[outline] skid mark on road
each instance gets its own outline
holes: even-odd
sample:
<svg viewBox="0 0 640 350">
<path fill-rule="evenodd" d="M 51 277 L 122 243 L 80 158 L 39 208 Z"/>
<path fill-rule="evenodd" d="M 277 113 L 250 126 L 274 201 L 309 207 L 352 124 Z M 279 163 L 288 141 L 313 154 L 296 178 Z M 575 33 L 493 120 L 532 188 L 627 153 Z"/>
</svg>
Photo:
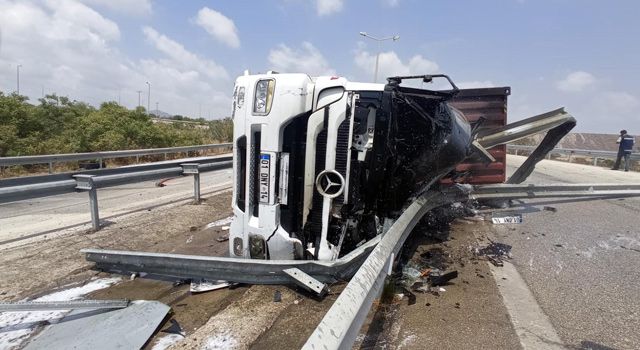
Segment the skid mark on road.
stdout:
<svg viewBox="0 0 640 350">
<path fill-rule="evenodd" d="M 515 266 L 508 262 L 504 262 L 504 266 L 498 267 L 488 263 L 514 327 L 523 349 L 564 349 L 566 348 L 556 332 L 549 319 L 544 313 L 536 301 L 535 298 L 516 269 Z"/>
</svg>

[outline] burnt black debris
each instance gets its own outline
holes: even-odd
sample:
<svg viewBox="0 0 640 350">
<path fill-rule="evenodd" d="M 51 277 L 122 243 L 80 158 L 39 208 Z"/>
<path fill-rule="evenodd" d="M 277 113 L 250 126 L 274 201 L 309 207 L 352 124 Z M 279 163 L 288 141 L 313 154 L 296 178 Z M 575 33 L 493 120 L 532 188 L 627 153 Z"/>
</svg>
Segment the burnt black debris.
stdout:
<svg viewBox="0 0 640 350">
<path fill-rule="evenodd" d="M 496 266 L 503 266 L 503 260 L 511 258 L 511 252 L 512 246 L 502 243 L 495 242 L 491 242 L 490 244 L 482 248 L 476 249 L 476 255 L 486 257 L 488 261 L 489 261 Z"/>
</svg>

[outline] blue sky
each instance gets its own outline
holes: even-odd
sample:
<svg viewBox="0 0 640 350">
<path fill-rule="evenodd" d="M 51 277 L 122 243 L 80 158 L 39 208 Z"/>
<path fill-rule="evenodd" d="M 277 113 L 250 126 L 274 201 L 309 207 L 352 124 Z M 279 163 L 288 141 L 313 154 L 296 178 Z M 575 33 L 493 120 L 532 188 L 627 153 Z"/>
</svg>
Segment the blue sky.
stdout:
<svg viewBox="0 0 640 350">
<path fill-rule="evenodd" d="M 342 75 L 354 80 L 372 81 L 377 44 L 357 34 L 362 30 L 376 36 L 400 35 L 400 40 L 383 42 L 379 76 L 398 74 L 446 73 L 464 87 L 512 86 L 508 117 L 515 120 L 563 106 L 579 120 L 577 131 L 613 133 L 624 127 L 634 134 L 640 133 L 640 45 L 640 26 L 637 21 L 640 3 L 635 1 L 503 0 L 488 1 L 348 0 L 192 1 L 114 0 L 53 0 L 31 1 L 0 0 L 0 90 L 7 92 L 16 90 L 16 65 L 21 64 L 21 92 L 33 99 L 40 97 L 43 89 L 97 105 L 103 101 L 120 99 L 129 108 L 138 104 L 138 90 L 142 90 L 142 104 L 146 105 L 147 80 L 152 86 L 151 109 L 157 101 L 161 110 L 195 117 L 220 118 L 228 115 L 234 78 L 246 69 L 256 73 L 272 69 L 284 72 Z"/>
</svg>

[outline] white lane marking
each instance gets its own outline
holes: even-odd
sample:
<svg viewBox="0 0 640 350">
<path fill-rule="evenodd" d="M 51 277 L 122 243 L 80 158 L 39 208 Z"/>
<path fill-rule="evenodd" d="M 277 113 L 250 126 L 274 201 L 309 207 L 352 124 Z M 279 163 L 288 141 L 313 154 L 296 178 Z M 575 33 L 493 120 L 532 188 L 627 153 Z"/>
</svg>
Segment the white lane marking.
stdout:
<svg viewBox="0 0 640 350">
<path fill-rule="evenodd" d="M 533 349 L 566 349 L 562 341 L 557 334 L 549 319 L 544 313 L 538 304 L 529 288 L 518 272 L 513 264 L 505 261 L 503 267 L 497 267 L 488 263 L 503 300 L 505 306 L 508 312 L 517 335 L 524 350 Z"/>
</svg>

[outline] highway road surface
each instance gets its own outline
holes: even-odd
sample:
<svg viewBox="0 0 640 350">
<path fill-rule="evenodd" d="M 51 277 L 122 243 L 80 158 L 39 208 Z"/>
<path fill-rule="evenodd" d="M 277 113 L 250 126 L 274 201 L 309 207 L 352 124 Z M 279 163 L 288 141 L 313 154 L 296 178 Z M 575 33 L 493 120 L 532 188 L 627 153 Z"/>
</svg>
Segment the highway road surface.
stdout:
<svg viewBox="0 0 640 350">
<path fill-rule="evenodd" d="M 56 234 L 69 231 L 89 229 L 91 220 L 89 209 L 88 195 L 85 191 L 61 195 L 0 204 L 0 243 L 23 240 L 28 237 L 36 238 L 49 234 Z M 193 177 L 185 176 L 165 180 L 162 187 L 155 186 L 158 181 L 149 181 L 106 188 L 98 190 L 98 198 L 100 218 L 105 224 L 117 217 L 163 205 L 178 203 L 183 203 L 193 198 Z M 205 196 L 208 192 L 231 187 L 232 175 L 232 169 L 225 170 L 201 173 L 201 194 Z"/>
<path fill-rule="evenodd" d="M 563 199 L 540 199 L 520 201 L 515 207 L 516 211 L 523 213 L 525 223 L 518 225 L 494 225 L 496 239 L 500 242 L 512 245 L 513 264 L 534 296 L 537 303 L 564 344 L 572 348 L 585 349 L 640 349 L 640 198 L 620 199 L 573 200 Z M 526 183 L 640 183 L 640 173 L 616 171 L 598 167 L 543 160 Z M 525 157 L 508 156 L 509 174 L 524 161 Z"/>
</svg>

